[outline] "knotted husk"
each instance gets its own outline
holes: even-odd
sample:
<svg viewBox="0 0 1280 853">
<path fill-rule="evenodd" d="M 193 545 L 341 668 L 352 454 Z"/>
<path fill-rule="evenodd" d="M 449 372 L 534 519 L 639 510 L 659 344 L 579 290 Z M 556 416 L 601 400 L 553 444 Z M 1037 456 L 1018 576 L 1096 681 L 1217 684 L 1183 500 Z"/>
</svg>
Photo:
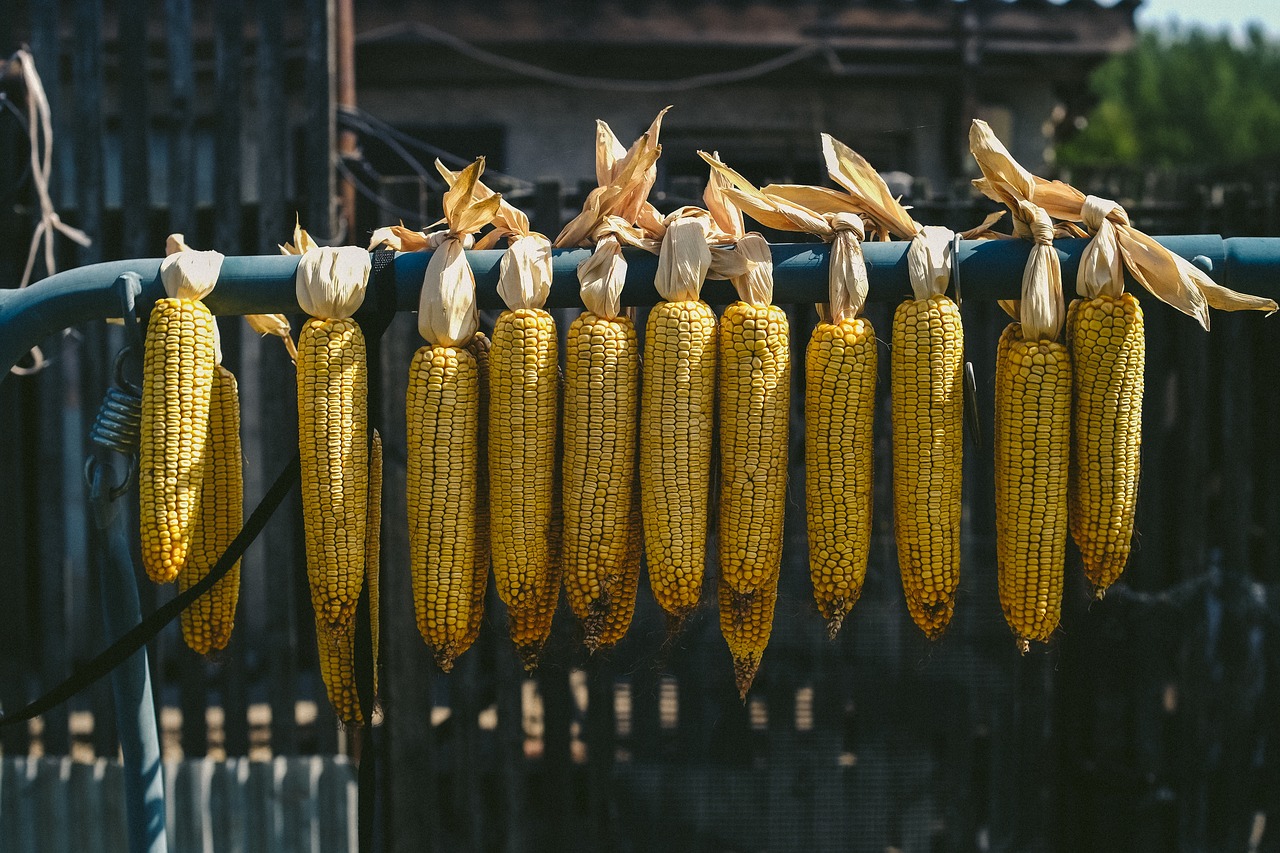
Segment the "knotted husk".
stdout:
<svg viewBox="0 0 1280 853">
<path fill-rule="evenodd" d="M 1122 208 L 1100 199 L 1090 204 L 1089 219 L 1094 220 L 1099 214 L 1114 230 L 1115 245 L 1129 274 L 1156 297 L 1195 319 L 1207 330 L 1210 324 L 1209 309 L 1277 311 L 1277 304 L 1272 300 L 1233 291 L 1214 282 L 1208 275 L 1131 225 Z M 1033 176 L 1015 161 L 985 122 L 975 119 L 970 132 L 970 147 L 984 176 L 973 183 L 985 195 L 1016 210 L 1019 200 L 1030 201 L 1043 208 L 1052 219 L 1090 224 L 1085 220 L 1087 197 L 1070 185 Z M 1104 253 L 1106 237 L 1094 251 L 1089 263 L 1096 269 L 1085 274 L 1098 278 L 1096 268 L 1099 263 L 1111 264 Z"/>
</svg>

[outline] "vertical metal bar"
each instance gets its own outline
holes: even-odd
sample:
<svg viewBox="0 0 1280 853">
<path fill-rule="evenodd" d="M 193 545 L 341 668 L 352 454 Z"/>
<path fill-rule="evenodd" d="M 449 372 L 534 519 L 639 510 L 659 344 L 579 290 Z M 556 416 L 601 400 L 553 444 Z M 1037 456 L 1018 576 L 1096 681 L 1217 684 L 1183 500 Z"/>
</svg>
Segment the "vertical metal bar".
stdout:
<svg viewBox="0 0 1280 853">
<path fill-rule="evenodd" d="M 336 47 L 336 60 L 337 104 L 343 107 L 354 108 L 356 104 L 355 53 L 354 39 L 355 21 L 353 0 L 337 0 L 335 41 Z M 354 242 L 351 238 L 355 233 L 356 207 L 356 192 L 354 184 L 349 180 L 343 180 L 341 191 L 343 227 L 348 237 L 347 242 Z M 343 130 L 338 139 L 338 157 L 348 157 L 357 153 L 357 137 L 353 131 Z"/>
<path fill-rule="evenodd" d="M 169 230 L 193 235 L 196 227 L 195 124 L 195 75 L 191 26 L 192 20 L 191 0 L 165 0 L 166 38 L 168 46 L 170 128 L 168 154 L 169 182 Z"/>
<path fill-rule="evenodd" d="M 306 57 L 306 118 L 304 146 L 306 211 L 305 224 L 312 234 L 323 240 L 334 235 L 333 205 L 335 194 L 335 177 L 333 165 L 333 154 L 335 147 L 335 123 L 334 34 L 335 0 L 305 0 L 305 17 L 307 21 Z"/>
<path fill-rule="evenodd" d="M 146 652 L 144 647 L 112 672 L 112 683 L 123 764 L 130 851 L 134 853 L 162 853 L 166 852 L 164 786 L 161 753 Z M 119 501 L 111 501 L 106 486 L 100 481 L 93 486 L 95 511 L 106 549 L 105 572 L 101 589 L 102 619 L 107 636 L 113 639 L 133 628 L 142 618 L 134 564 L 131 556 L 126 516 Z M 98 467 L 99 476 L 105 475 L 104 467 Z"/>
<path fill-rule="evenodd" d="M 150 206 L 149 185 L 149 118 L 147 100 L 149 77 L 149 59 L 147 28 L 150 17 L 150 0 L 125 0 L 121 3 L 119 19 L 118 57 L 121 124 L 120 138 L 121 144 L 123 238 L 122 249 L 126 257 L 142 257 L 153 253 L 155 247 L 151 245 L 149 223 Z"/>
</svg>

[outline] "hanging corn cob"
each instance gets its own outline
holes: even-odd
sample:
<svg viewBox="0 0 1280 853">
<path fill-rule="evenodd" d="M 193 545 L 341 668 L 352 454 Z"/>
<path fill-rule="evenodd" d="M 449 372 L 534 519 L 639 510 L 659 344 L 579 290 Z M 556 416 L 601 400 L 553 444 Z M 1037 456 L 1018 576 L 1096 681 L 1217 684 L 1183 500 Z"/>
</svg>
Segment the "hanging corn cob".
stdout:
<svg viewBox="0 0 1280 853">
<path fill-rule="evenodd" d="M 1028 233 L 1035 244 L 1024 272 L 1019 322 L 1011 323 L 1003 332 L 997 349 L 994 436 L 998 582 L 1002 609 L 1022 651 L 1028 651 L 1030 641 L 1047 641 L 1060 621 L 1067 525 L 1067 486 L 1070 445 L 1071 366 L 1066 347 L 1058 341 L 1063 319 L 1060 263 L 1053 247 L 1053 226 L 1044 210 L 1021 200 L 1015 215 L 1015 233 Z"/>
<path fill-rule="evenodd" d="M 551 247 L 548 238 L 531 230 L 526 216 L 477 182 L 476 199 L 499 199 L 493 218 L 496 227 L 476 245 L 484 249 L 506 238 L 507 250 L 500 262 L 498 292 L 508 308 L 498 316 L 489 352 L 489 516 L 493 569 L 499 595 L 508 608 L 512 638 L 527 667 L 533 665 L 550 630 L 550 619 L 558 602 L 560 578 L 552 550 L 559 388 L 557 337 L 552 316 L 543 308 L 551 286 Z M 437 162 L 437 168 L 451 186 L 460 178 Z"/>
<path fill-rule="evenodd" d="M 298 341 L 297 382 L 304 530 L 312 602 L 319 624 L 332 633 L 348 627 L 352 621 L 364 578 L 367 535 L 369 472 L 367 421 L 367 369 L 364 336 L 352 316 L 363 300 L 370 269 L 370 255 L 357 247 L 316 247 L 304 230 L 295 227 L 294 243 L 281 248 L 286 253 L 302 253 L 296 277 L 298 303 L 311 318 L 303 326 Z"/>
<path fill-rule="evenodd" d="M 201 300 L 213 290 L 224 257 L 216 252 L 179 251 L 168 255 L 160 267 L 166 298 L 158 299 L 152 311 L 145 343 L 139 474 L 140 520 L 143 565 L 149 577 L 157 583 L 173 582 L 187 561 L 194 527 L 200 516 L 200 501 L 205 473 L 209 409 L 216 365 L 216 327 L 212 316 Z"/>
<path fill-rule="evenodd" d="M 868 320 L 858 316 L 865 302 L 868 283 L 861 248 L 863 223 L 850 197 L 822 188 L 771 184 L 759 190 L 718 160 L 703 156 L 734 185 L 724 194 L 764 226 L 781 230 L 810 232 L 832 242 L 830 257 L 830 303 L 821 309 L 821 321 L 816 325 L 806 352 L 806 414 L 805 419 L 806 505 L 809 533 L 809 559 L 815 599 L 826 622 L 832 638 L 861 593 L 870 548 L 873 450 L 872 437 L 877 361 L 875 334 Z"/>
<path fill-rule="evenodd" d="M 825 132 L 821 137 L 828 174 L 847 191 L 880 232 L 910 241 L 906 260 L 914 297 L 899 304 L 893 317 L 890 378 L 891 382 L 895 538 L 903 589 L 911 618 L 931 640 L 941 636 L 950 621 L 960 574 L 960 531 L 962 504 L 964 335 L 959 308 L 945 293 L 950 278 L 950 244 L 955 234 L 946 228 L 925 227 L 914 221 L 869 162 Z"/>
<path fill-rule="evenodd" d="M 984 122 L 976 121 L 971 130 L 971 147 L 985 176 L 974 184 L 989 197 L 1013 207 L 1021 198 L 1040 204 L 1051 217 L 1070 223 L 1082 222 L 1093 236 L 1082 257 L 1077 276 L 1078 300 L 1073 302 L 1067 317 L 1067 341 L 1073 364 L 1072 443 L 1068 504 L 1071 533 L 1082 553 L 1085 572 L 1099 598 L 1125 568 L 1132 540 L 1139 468 L 1145 347 L 1141 308 L 1134 297 L 1123 290 L 1124 270 L 1158 298 L 1194 318 L 1208 330 L 1210 309 L 1276 311 L 1274 301 L 1237 293 L 1214 283 L 1208 276 L 1133 227 L 1123 209 L 1113 201 L 1085 195 L 1067 184 L 1033 176 L 1017 163 Z"/>
<path fill-rule="evenodd" d="M 713 251 L 710 245 L 730 242 L 705 209 L 684 207 L 667 216 L 661 223 L 648 222 L 644 231 L 661 240 L 655 285 L 660 299 L 647 318 L 642 369 L 639 464 L 644 543 L 651 589 L 657 601 L 676 627 L 698 605 L 704 578 L 710 489 L 716 373 L 716 315 L 699 296 L 706 277 L 724 277 L 743 270 L 741 259 L 728 250 Z"/>
<path fill-rule="evenodd" d="M 417 625 L 443 671 L 451 670 L 454 660 L 474 642 L 483 610 L 483 592 L 488 569 L 476 556 L 484 549 L 478 500 L 479 474 L 486 461 L 480 454 L 480 371 L 476 355 L 483 347 L 478 331 L 474 278 L 463 251 L 472 244 L 474 233 L 490 223 L 499 207 L 500 198 L 482 190 L 478 180 L 483 168 L 482 158 L 451 178 L 444 200 L 446 230 L 424 235 L 393 228 L 375 232 L 375 240 L 390 242 L 397 248 L 435 248 L 424 277 L 418 313 L 419 330 L 428 344 L 418 350 L 411 365 L 406 402 L 408 460 L 406 474 L 410 535 L 410 563 Z"/>
<path fill-rule="evenodd" d="M 484 333 L 477 331 L 467 348 L 476 361 L 478 382 L 479 414 L 477 425 L 476 509 L 475 516 L 475 567 L 472 573 L 472 583 L 467 630 L 461 644 L 462 648 L 469 648 L 478 638 L 484 618 L 484 606 L 491 562 L 490 518 L 489 505 L 488 439 L 489 363 L 490 341 Z"/>
<path fill-rule="evenodd" d="M 216 365 L 212 388 L 206 448 L 206 463 L 197 525 L 193 528 L 188 558 L 177 577 L 179 593 L 202 580 L 239 533 L 243 523 L 243 478 L 238 394 L 235 376 L 220 363 Z M 181 613 L 181 625 L 184 641 L 199 655 L 226 648 L 233 628 L 240 584 L 240 563 L 238 559 L 224 576 Z"/>
<path fill-rule="evenodd" d="M 640 532 L 631 528 L 639 519 L 635 487 L 640 359 L 636 331 L 632 318 L 621 314 L 620 298 L 627 267 L 621 251 L 623 241 L 634 245 L 644 237 L 633 225 L 656 176 L 657 138 L 662 113 L 648 130 L 625 152 L 607 124 L 597 121 L 596 167 L 602 185 L 589 195 L 582 213 L 567 225 L 554 244 L 563 247 L 594 243 L 594 253 L 577 267 L 585 311 L 572 322 L 567 337 L 565 375 L 563 465 L 563 552 L 565 588 L 570 606 L 583 625 L 585 646 L 592 652 L 621 638 L 630 622 L 638 583 Z"/>
</svg>

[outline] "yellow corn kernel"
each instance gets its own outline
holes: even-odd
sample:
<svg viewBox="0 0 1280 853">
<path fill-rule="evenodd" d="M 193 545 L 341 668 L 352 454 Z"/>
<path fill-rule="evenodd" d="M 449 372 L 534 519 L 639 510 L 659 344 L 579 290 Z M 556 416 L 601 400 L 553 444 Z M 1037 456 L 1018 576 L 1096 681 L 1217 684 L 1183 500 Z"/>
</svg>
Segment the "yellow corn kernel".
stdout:
<svg viewBox="0 0 1280 853">
<path fill-rule="evenodd" d="M 187 558 L 193 526 L 197 523 L 205 466 L 208 419 L 215 365 L 214 319 L 203 303 L 192 300 L 165 298 L 157 301 L 152 311 L 145 343 L 139 477 L 141 548 L 144 568 L 151 579 L 159 584 L 174 581 Z"/>
<path fill-rule="evenodd" d="M 1032 641 L 1046 641 L 1060 621 L 1064 576 L 1065 543 L 1068 529 L 1067 488 L 1070 448 L 1071 398 L 1071 367 L 1066 347 L 1054 341 L 1024 341 L 1019 323 L 1007 326 L 997 349 L 994 450 L 996 475 L 997 553 L 1000 600 L 1006 619 L 1024 652 Z"/>
<path fill-rule="evenodd" d="M 467 348 L 476 360 L 478 381 L 479 403 L 477 454 L 478 453 L 475 525 L 475 566 L 468 627 L 462 645 L 464 649 L 469 648 L 478 637 L 483 623 L 485 600 L 491 563 L 489 498 L 488 441 L 489 363 L 490 341 L 483 333 L 477 331 Z"/>
<path fill-rule="evenodd" d="M 543 585 L 539 598 L 529 606 L 518 608 L 508 608 L 509 634 L 526 671 L 533 672 L 538 666 L 543 648 L 550 636 L 555 612 L 558 606 L 563 575 L 563 517 L 558 473 L 553 488 L 552 510 L 545 536 L 547 544 L 548 566 L 547 583 Z"/>
<path fill-rule="evenodd" d="M 611 588 L 612 599 L 604 617 L 593 634 L 589 629 L 584 640 L 585 644 L 590 652 L 613 646 L 623 638 L 631 624 L 635 609 L 643 549 L 643 525 L 641 517 L 639 487 L 637 482 L 633 489 L 631 508 L 626 524 L 627 536 L 627 547 Z"/>
<path fill-rule="evenodd" d="M 867 319 L 860 317 L 835 324 L 822 322 L 815 327 L 806 353 L 806 503 L 808 526 L 810 575 L 819 612 L 828 622 L 828 635 L 833 638 L 862 591 L 869 554 L 872 516 L 873 426 L 877 372 L 877 354 L 874 330 Z"/>
<path fill-rule="evenodd" d="M 551 583 L 548 532 L 551 523 L 554 468 L 557 442 L 556 423 L 558 390 L 557 337 L 551 314 L 537 308 L 502 312 L 496 324 L 490 354 L 489 446 L 490 516 L 493 569 L 500 599 L 513 611 L 540 610 L 548 598 L 547 585 Z"/>
<path fill-rule="evenodd" d="M 302 495 L 306 551 L 312 601 L 318 619 L 332 631 L 352 621 L 363 582 L 368 508 L 367 368 L 364 338 L 354 319 L 312 319 L 303 324 L 298 343 L 297 380 Z"/>
<path fill-rule="evenodd" d="M 708 305 L 702 301 L 660 302 L 650 312 L 645 331 L 640 432 L 639 463 L 645 550 L 652 593 L 663 610 L 676 620 L 684 618 L 697 606 L 702 588 L 705 568 L 716 377 L 716 317 Z"/>
<path fill-rule="evenodd" d="M 586 311 L 573 321 L 567 336 L 565 383 L 563 459 L 564 555 L 565 588 L 570 607 L 583 624 L 587 647 L 595 648 L 615 609 L 633 610 L 636 585 L 630 574 L 639 564 L 627 558 L 633 537 L 630 528 L 635 477 L 639 370 L 639 353 L 635 327 L 629 318 L 605 319 Z"/>
<path fill-rule="evenodd" d="M 1119 297 L 1104 296 L 1073 302 L 1068 312 L 1067 339 L 1071 352 L 1074 391 L 1072 411 L 1072 474 L 1069 485 L 1069 513 L 1071 534 L 1082 554 L 1085 573 L 1099 598 L 1124 570 L 1129 556 L 1133 534 L 1139 476 L 1145 360 L 1145 337 L 1142 311 L 1135 296 L 1126 293 Z"/>
<path fill-rule="evenodd" d="M 720 627 L 732 657 L 735 681 L 740 697 L 744 702 L 758 670 L 770 636 L 778 594 L 778 583 L 776 579 L 765 586 L 747 595 L 736 593 L 723 581 L 717 580 Z"/>
<path fill-rule="evenodd" d="M 936 295 L 927 299 L 903 301 L 894 313 L 891 376 L 895 532 L 901 580 L 913 620 L 932 640 L 941 635 L 953 611 L 960 570 L 961 489 L 963 454 L 963 392 L 964 339 L 959 307 L 946 296 Z"/>
<path fill-rule="evenodd" d="M 235 377 L 223 365 L 217 365 L 214 372 L 209 413 L 205 473 L 199 510 L 199 521 L 193 528 L 187 560 L 177 577 L 179 593 L 203 579 L 239 533 L 243 523 L 243 477 L 238 393 Z M 240 582 L 240 563 L 239 559 L 230 570 L 181 614 L 182 633 L 186 644 L 200 655 L 227 647 L 233 628 Z"/>
<path fill-rule="evenodd" d="M 361 726 L 364 722 L 360 707 L 356 683 L 354 666 L 356 625 L 354 620 L 335 628 L 317 618 L 316 629 L 318 655 L 322 679 L 329 699 L 337 717 L 343 724 Z"/>
<path fill-rule="evenodd" d="M 465 650 L 464 643 L 472 623 L 471 610 L 475 586 L 476 474 L 478 463 L 479 395 L 478 371 L 474 356 L 465 347 L 425 346 L 417 351 L 411 366 L 406 403 L 407 431 L 407 503 L 409 511 L 410 563 L 416 620 L 420 631 L 442 669 L 449 672 L 455 658 Z"/>
<path fill-rule="evenodd" d="M 786 495 L 790 406 L 790 373 L 789 328 L 785 312 L 776 306 L 734 302 L 724 311 L 719 332 L 720 485 L 717 544 L 720 578 L 736 595 L 748 595 L 776 581 L 781 562 Z"/>
</svg>

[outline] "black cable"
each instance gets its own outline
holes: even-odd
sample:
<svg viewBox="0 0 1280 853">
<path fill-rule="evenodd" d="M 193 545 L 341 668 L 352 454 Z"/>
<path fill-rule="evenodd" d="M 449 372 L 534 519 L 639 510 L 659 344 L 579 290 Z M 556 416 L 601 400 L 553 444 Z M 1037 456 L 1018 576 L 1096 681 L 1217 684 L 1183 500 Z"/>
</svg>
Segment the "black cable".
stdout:
<svg viewBox="0 0 1280 853">
<path fill-rule="evenodd" d="M 27 721 L 44 713 L 102 678 L 142 648 L 194 601 L 214 586 L 241 558 L 249 546 L 254 541 L 300 476 L 300 459 L 296 454 L 280 473 L 239 533 L 204 578 L 160 607 L 57 686 L 21 709 L 0 718 L 0 728 Z"/>
</svg>

